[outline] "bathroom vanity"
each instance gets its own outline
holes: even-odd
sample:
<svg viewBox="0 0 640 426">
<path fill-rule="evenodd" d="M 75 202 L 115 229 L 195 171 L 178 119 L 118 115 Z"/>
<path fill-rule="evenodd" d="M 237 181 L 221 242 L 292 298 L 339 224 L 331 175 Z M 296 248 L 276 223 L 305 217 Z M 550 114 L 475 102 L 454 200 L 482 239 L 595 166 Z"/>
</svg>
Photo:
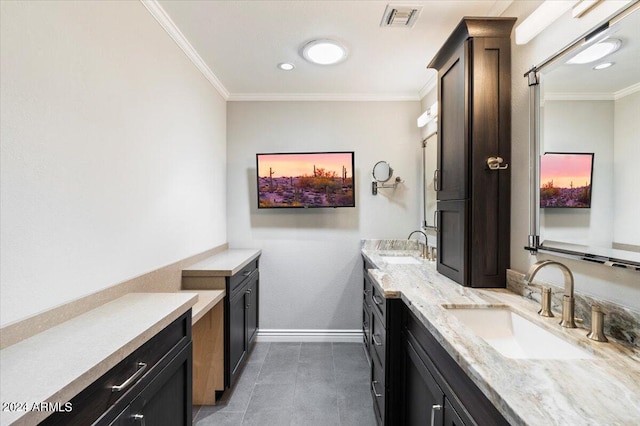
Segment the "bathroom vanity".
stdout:
<svg viewBox="0 0 640 426">
<path fill-rule="evenodd" d="M 385 308 L 386 326 L 371 334 L 369 349 L 371 360 L 371 389 L 375 413 L 379 424 L 415 424 L 447 424 L 541 424 L 550 425 L 583 424 L 588 421 L 597 424 L 634 424 L 640 416 L 640 404 L 636 397 L 640 392 L 640 349 L 611 340 L 607 344 L 587 339 L 587 330 L 581 328 L 569 329 L 559 327 L 558 318 L 544 318 L 538 315 L 539 304 L 505 289 L 475 289 L 462 286 L 438 273 L 434 263 L 421 259 L 415 245 L 409 250 L 402 250 L 379 241 L 364 241 L 362 252 L 366 273 L 365 278 Z M 534 344 L 526 353 L 512 353 L 496 349 L 487 338 L 463 320 L 459 311 L 487 312 L 496 310 L 514 315 L 542 330 L 541 334 L 550 336 L 549 343 Z M 394 257 L 410 258 L 413 262 L 393 262 Z M 485 321 L 486 316 L 474 316 L 475 324 Z M 538 337 L 531 334 L 526 339 L 536 342 Z M 563 344 L 569 345 L 572 350 L 564 351 Z M 601 395 L 616 395 L 612 399 Z"/>
</svg>

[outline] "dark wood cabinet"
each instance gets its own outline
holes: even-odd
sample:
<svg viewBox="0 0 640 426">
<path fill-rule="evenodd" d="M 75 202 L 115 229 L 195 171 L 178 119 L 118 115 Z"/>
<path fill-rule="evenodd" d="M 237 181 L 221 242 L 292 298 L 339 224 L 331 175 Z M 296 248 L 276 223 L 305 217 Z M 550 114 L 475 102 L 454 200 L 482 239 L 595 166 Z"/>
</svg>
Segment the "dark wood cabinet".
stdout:
<svg viewBox="0 0 640 426">
<path fill-rule="evenodd" d="M 56 412 L 40 423 L 43 425 L 115 425 L 122 426 L 146 424 L 151 425 L 192 425 L 192 371 L 191 312 L 190 310 L 161 331 L 77 395 L 70 401 L 73 408 L 70 412 Z"/>
<path fill-rule="evenodd" d="M 191 350 L 191 344 L 188 345 L 170 362 L 132 402 L 130 408 L 130 417 L 133 421 L 133 424 L 148 425 L 187 426 L 192 424 L 192 406 L 191 393 L 184 390 L 191 389 L 192 365 Z"/>
<path fill-rule="evenodd" d="M 237 282 L 229 298 L 228 321 L 228 352 L 227 363 L 228 367 L 224 370 L 228 372 L 227 379 L 228 387 L 233 386 L 240 372 L 257 333 L 259 317 L 258 309 L 259 291 L 259 274 L 256 261 L 256 268 L 250 270 L 248 274 L 242 273 L 243 279 Z M 229 281 L 233 284 L 237 274 L 231 277 Z"/>
<path fill-rule="evenodd" d="M 363 328 L 366 352 L 370 365 L 370 387 L 375 417 L 379 425 L 393 424 L 397 416 L 397 402 L 400 395 L 397 389 L 399 376 L 390 367 L 398 362 L 400 332 L 400 308 L 403 302 L 399 299 L 386 299 L 380 289 L 372 283 L 368 270 L 374 267 L 364 258 Z"/>
<path fill-rule="evenodd" d="M 401 354 L 397 373 L 400 377 L 401 397 L 399 401 L 400 424 L 408 426 L 429 424 L 450 426 L 473 425 L 508 425 L 508 423 L 495 407 L 482 393 L 461 368 L 407 307 L 403 305 L 402 311 Z"/>
<path fill-rule="evenodd" d="M 438 97 L 439 101 L 437 174 L 435 178 L 438 203 L 438 272 L 466 286 L 479 287 L 506 287 L 506 270 L 509 266 L 510 222 L 510 168 L 506 167 L 511 158 L 511 126 L 510 33 L 516 18 L 464 18 L 428 66 L 438 70 Z M 488 166 L 489 157 L 501 157 L 500 169 L 493 169 Z"/>
</svg>

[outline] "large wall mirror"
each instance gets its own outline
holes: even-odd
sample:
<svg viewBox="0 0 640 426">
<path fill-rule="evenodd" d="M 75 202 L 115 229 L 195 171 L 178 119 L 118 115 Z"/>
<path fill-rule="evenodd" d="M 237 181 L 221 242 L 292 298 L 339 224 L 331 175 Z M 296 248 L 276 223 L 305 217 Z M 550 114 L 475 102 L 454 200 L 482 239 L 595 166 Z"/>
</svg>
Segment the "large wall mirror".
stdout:
<svg viewBox="0 0 640 426">
<path fill-rule="evenodd" d="M 531 187 L 531 225 L 528 250 L 550 252 L 614 266 L 622 266 L 640 270 L 640 3 L 635 3 L 528 73 L 532 102 Z"/>
</svg>

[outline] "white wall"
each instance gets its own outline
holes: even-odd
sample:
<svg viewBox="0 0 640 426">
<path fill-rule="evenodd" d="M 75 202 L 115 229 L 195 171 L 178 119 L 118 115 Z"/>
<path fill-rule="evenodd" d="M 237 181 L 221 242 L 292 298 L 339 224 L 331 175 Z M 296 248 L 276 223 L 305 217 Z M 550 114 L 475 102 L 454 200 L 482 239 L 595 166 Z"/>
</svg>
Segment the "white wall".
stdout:
<svg viewBox="0 0 640 426">
<path fill-rule="evenodd" d="M 260 329 L 315 329 L 352 330 L 361 328 L 362 269 L 359 240 L 373 238 L 403 239 L 420 226 L 421 140 L 415 120 L 421 112 L 420 102 L 228 102 L 228 190 L 228 238 L 231 247 L 257 247 L 263 250 L 261 262 Z M 255 154 L 259 152 L 332 151 L 355 150 L 356 208 L 271 210 L 257 209 Z M 381 189 L 376 197 L 371 194 L 371 169 L 378 160 L 387 160 L 405 182 L 397 190 Z"/>
<path fill-rule="evenodd" d="M 225 102 L 139 2 L 2 2 L 1 6 L 1 266 L 1 322 L 3 326 L 226 242 L 226 126 Z"/>
<path fill-rule="evenodd" d="M 640 191 L 637 186 L 640 181 L 640 168 L 636 162 L 640 156 L 640 142 L 638 138 L 640 131 L 640 90 L 632 94 L 619 99 L 615 101 L 614 157 L 614 199 L 613 242 L 632 245 L 640 247 L 640 227 L 638 223 L 638 213 L 640 209 Z"/>
<path fill-rule="evenodd" d="M 529 176 L 528 163 L 529 117 L 529 88 L 523 74 L 534 65 L 540 63 L 606 18 L 627 2 L 607 1 L 581 19 L 572 19 L 569 12 L 562 17 L 530 42 L 522 47 L 515 44 L 512 32 L 512 164 L 511 265 L 513 269 L 526 272 L 530 265 L 540 258 L 553 256 L 531 256 L 523 248 L 527 243 L 529 232 Z M 581 292 L 640 311 L 640 285 L 638 285 L 638 273 L 619 268 L 612 268 L 600 265 L 560 258 L 574 272 L 576 292 Z M 502 16 L 519 17 L 516 25 L 520 22 L 539 5 L 542 1 L 514 1 Z M 539 278 L 562 284 L 562 277 L 559 270 L 543 271 Z"/>
<path fill-rule="evenodd" d="M 550 152 L 571 152 L 594 153 L 591 207 L 586 209 L 572 208 L 546 208 L 540 210 L 541 241 L 551 240 L 596 247 L 611 248 L 613 229 L 612 213 L 613 199 L 613 159 L 614 107 L 613 101 L 604 101 L 546 100 L 542 109 L 543 131 L 541 153 Z M 579 186 L 585 184 L 575 182 Z"/>
</svg>

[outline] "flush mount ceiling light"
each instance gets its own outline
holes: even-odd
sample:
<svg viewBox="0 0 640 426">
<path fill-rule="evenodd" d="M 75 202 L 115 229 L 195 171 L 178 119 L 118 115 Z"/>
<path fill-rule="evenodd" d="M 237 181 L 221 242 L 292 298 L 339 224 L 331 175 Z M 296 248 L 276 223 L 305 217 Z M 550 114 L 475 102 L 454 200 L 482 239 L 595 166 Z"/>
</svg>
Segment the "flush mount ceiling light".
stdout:
<svg viewBox="0 0 640 426">
<path fill-rule="evenodd" d="M 606 39 L 587 48 L 566 62 L 569 64 L 587 64 L 599 60 L 608 55 L 620 49 L 621 41 L 616 39 Z"/>
<path fill-rule="evenodd" d="M 290 71 L 294 69 L 295 67 L 295 65 L 290 63 L 280 63 L 277 65 L 279 69 L 286 71 Z"/>
<path fill-rule="evenodd" d="M 592 68 L 595 70 L 602 70 L 610 67 L 614 65 L 614 63 L 610 62 L 606 62 L 597 65 Z"/>
<path fill-rule="evenodd" d="M 302 50 L 302 56 L 309 62 L 321 65 L 330 65 L 339 63 L 346 59 L 347 55 L 347 51 L 345 47 L 336 41 L 328 39 L 321 39 L 319 40 L 313 40 L 305 45 Z"/>
</svg>

